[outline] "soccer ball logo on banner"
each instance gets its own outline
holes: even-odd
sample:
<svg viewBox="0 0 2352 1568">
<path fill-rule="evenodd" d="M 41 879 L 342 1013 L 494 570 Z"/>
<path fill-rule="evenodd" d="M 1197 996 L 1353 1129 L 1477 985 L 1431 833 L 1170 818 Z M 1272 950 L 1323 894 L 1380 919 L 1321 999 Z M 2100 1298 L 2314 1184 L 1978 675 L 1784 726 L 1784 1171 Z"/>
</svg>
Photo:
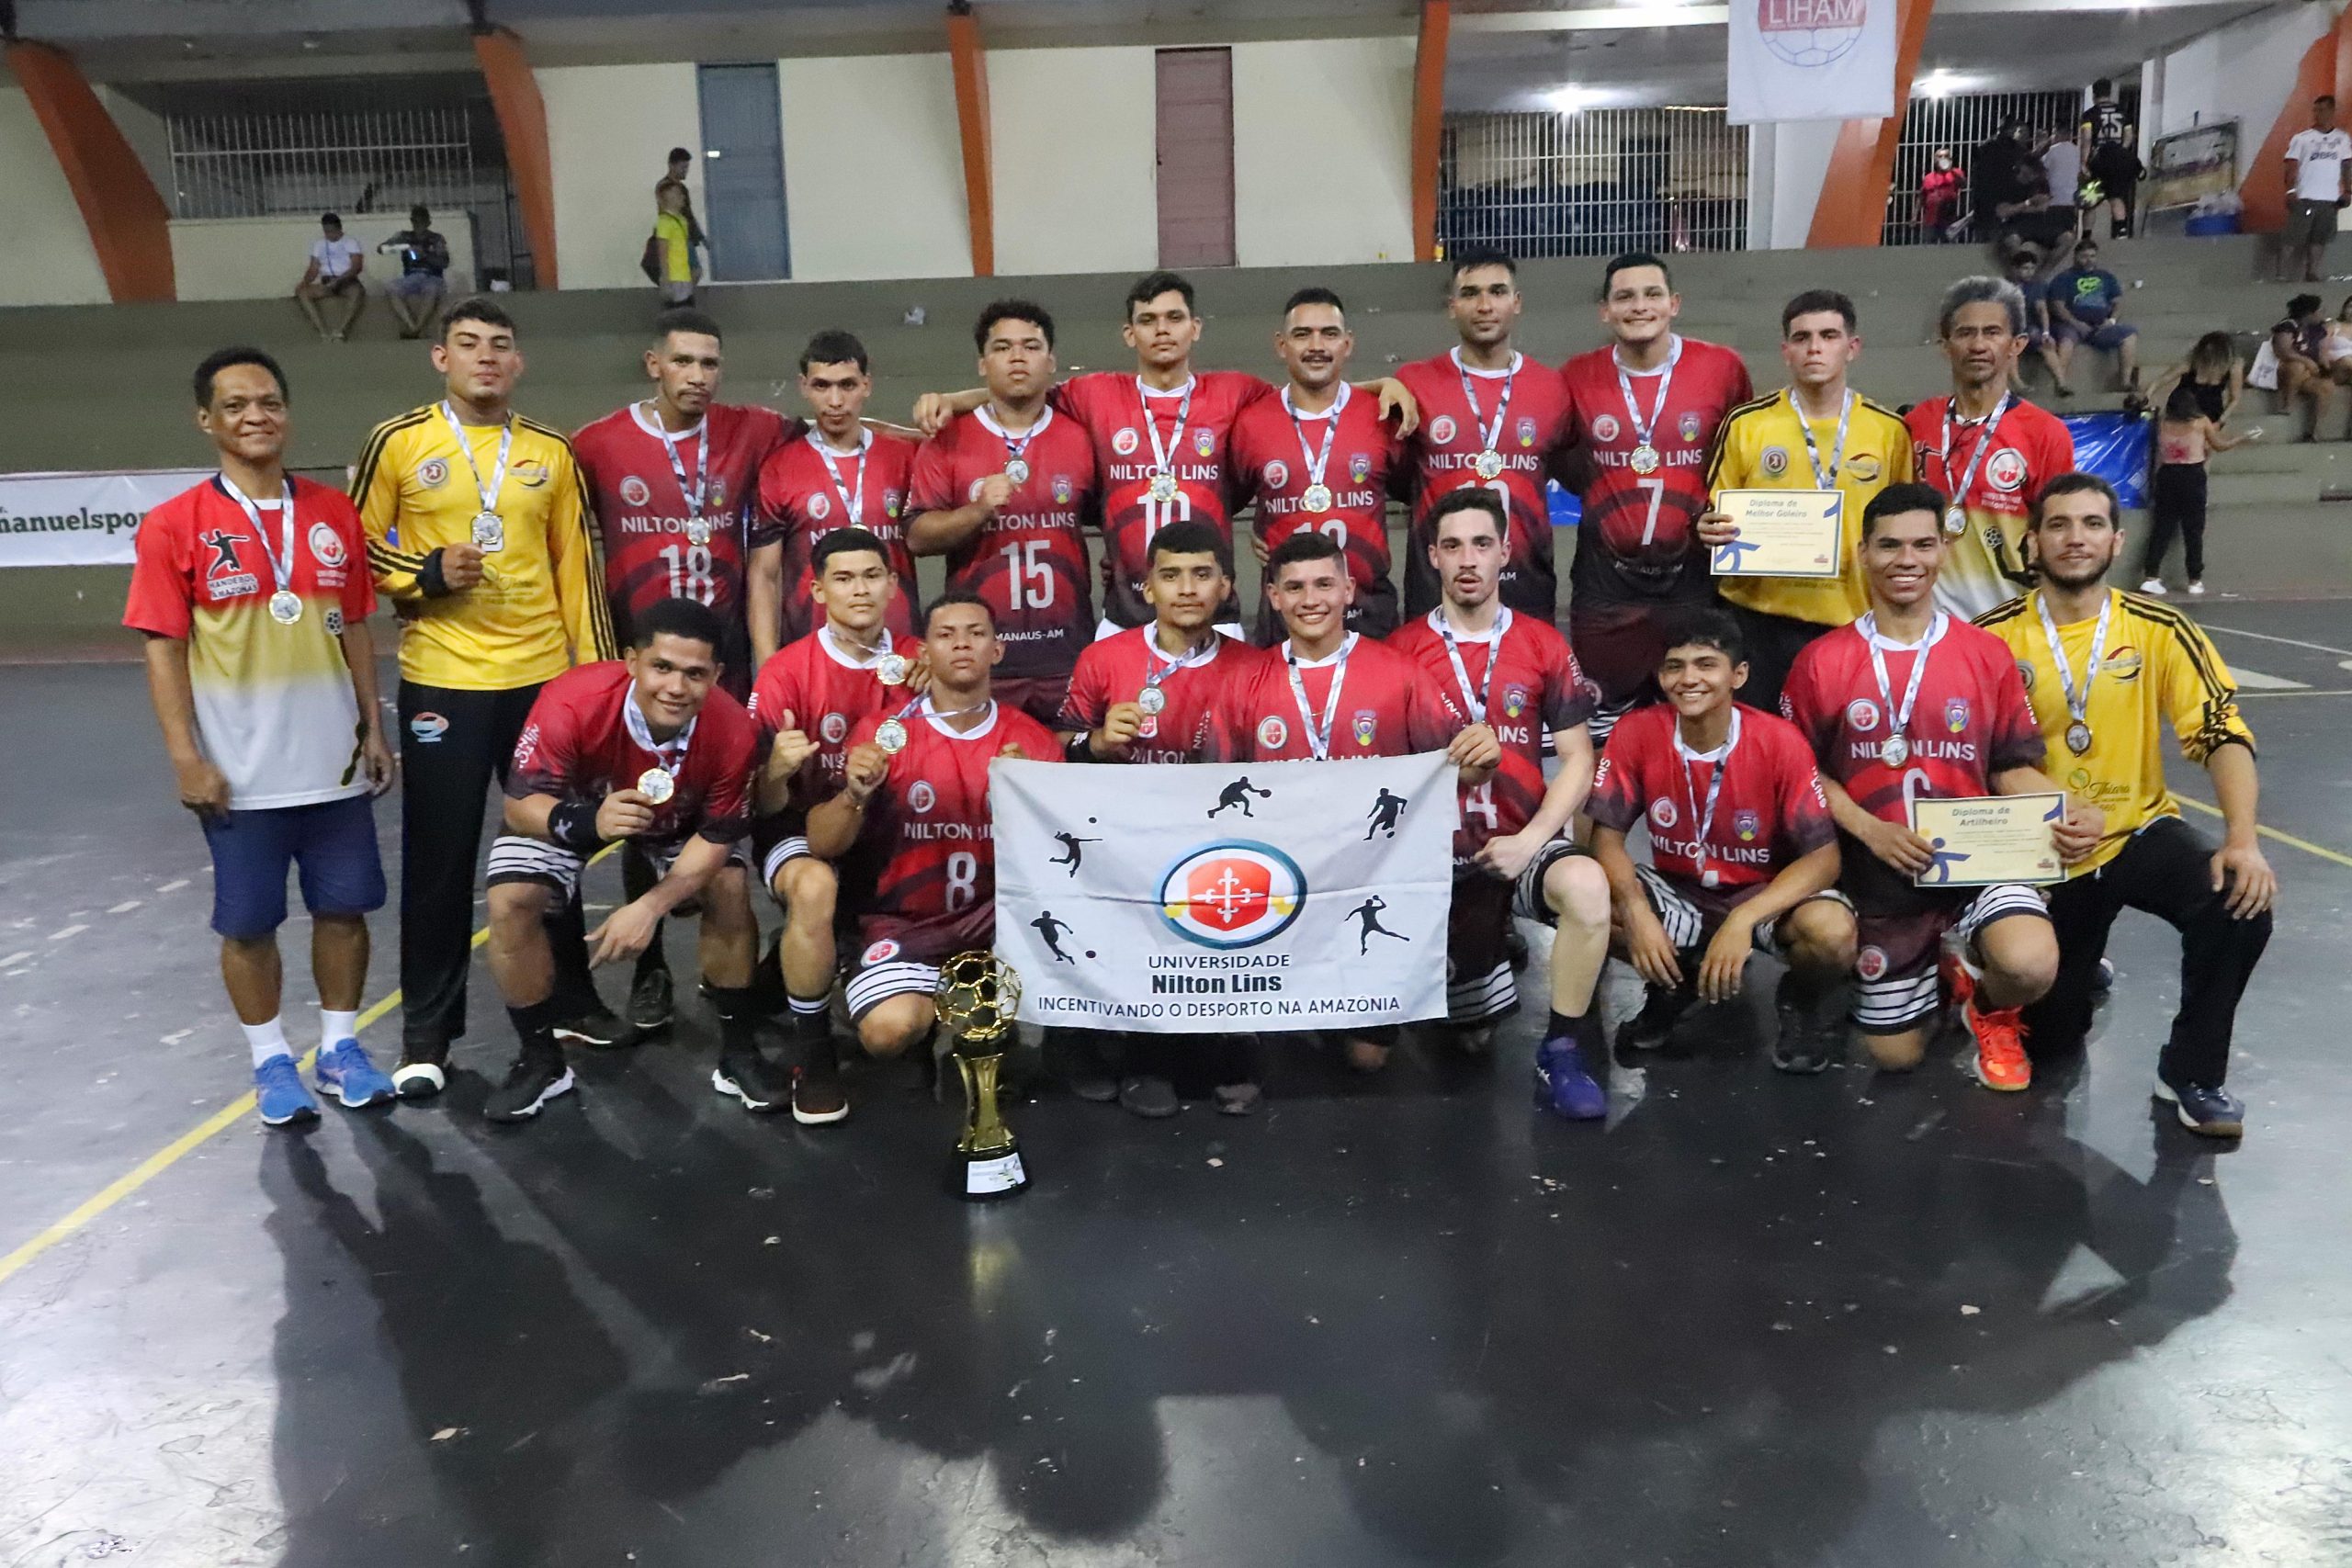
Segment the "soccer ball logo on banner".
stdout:
<svg viewBox="0 0 2352 1568">
<path fill-rule="evenodd" d="M 1758 28 L 1761 41 L 1770 53 L 1794 67 L 1814 68 L 1835 63 L 1851 51 L 1861 36 L 1870 0 L 1758 0 Z"/>
<path fill-rule="evenodd" d="M 1278 848 L 1254 840 L 1223 840 L 1193 849 L 1178 859 L 1162 877 L 1159 894 L 1159 911 L 1170 929 L 1191 942 L 1208 947 L 1227 950 L 1254 946 L 1279 935 L 1295 920 L 1308 897 L 1305 876 L 1297 863 Z"/>
</svg>

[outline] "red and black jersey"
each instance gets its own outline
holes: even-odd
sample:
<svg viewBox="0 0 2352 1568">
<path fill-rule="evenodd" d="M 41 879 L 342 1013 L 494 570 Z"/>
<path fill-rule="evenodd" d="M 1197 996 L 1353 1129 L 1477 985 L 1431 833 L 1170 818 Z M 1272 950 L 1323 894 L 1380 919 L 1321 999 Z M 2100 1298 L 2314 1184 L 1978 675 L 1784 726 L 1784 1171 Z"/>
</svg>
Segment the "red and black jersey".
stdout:
<svg viewBox="0 0 2352 1568">
<path fill-rule="evenodd" d="M 1386 640 L 1386 646 L 1410 658 L 1473 719 L 1482 717 L 1495 731 L 1507 753 L 1518 753 L 1540 772 L 1548 735 L 1583 724 L 1592 712 L 1594 695 L 1565 638 L 1551 624 L 1505 609 L 1488 632 L 1475 637 L 1455 632 L 1454 649 L 1463 667 L 1457 673 L 1435 610 L 1405 624 Z"/>
<path fill-rule="evenodd" d="M 1572 421 L 1567 386 L 1556 371 L 1518 353 L 1508 371 L 1465 371 L 1455 350 L 1398 367 L 1395 375 L 1413 394 L 1419 405 L 1419 425 L 1405 445 L 1412 468 L 1413 516 L 1407 548 L 1405 609 L 1407 615 L 1421 615 L 1438 604 L 1441 588 L 1427 558 L 1430 512 L 1442 496 L 1466 484 L 1486 483 L 1504 495 L 1510 505 L 1509 558 L 1502 575 L 1501 597 L 1510 607 L 1549 622 L 1557 618 L 1556 570 L 1546 483 L 1549 466 Z M 1476 467 L 1491 434 L 1503 466 L 1496 479 L 1481 479 Z M 1476 392 L 1476 410 L 1464 389 L 1465 381 Z"/>
<path fill-rule="evenodd" d="M 989 763 L 1011 745 L 1031 761 L 1060 761 L 1060 750 L 1050 731 L 1017 710 L 994 704 L 989 717 L 962 735 L 925 711 L 902 718 L 909 738 L 868 806 L 855 853 L 864 863 L 872 894 L 857 908 L 859 932 L 872 964 L 874 943 L 898 943 L 886 956 L 933 964 L 965 949 L 989 947 L 993 937 L 994 847 L 989 793 Z M 887 714 L 871 714 L 852 728 L 851 748 L 871 741 Z"/>
<path fill-rule="evenodd" d="M 1329 760 L 1409 755 L 1445 748 L 1467 721 L 1457 705 L 1412 660 L 1380 643 L 1351 633 L 1334 655 L 1295 666 L 1306 695 L 1303 705 L 1292 683 L 1293 665 L 1287 646 L 1265 651 L 1228 689 L 1211 737 L 1211 761 L 1268 761 L 1314 759 L 1309 725 L 1320 727 L 1326 710 L 1331 711 L 1328 754 Z"/>
<path fill-rule="evenodd" d="M 1493 774 L 1478 784 L 1457 784 L 1460 821 L 1453 840 L 1453 859 L 1456 874 L 1474 874 L 1476 854 L 1490 840 L 1520 832 L 1531 823 L 1541 806 L 1547 785 L 1540 767 L 1513 749 L 1506 748 Z"/>
<path fill-rule="evenodd" d="M 622 708 L 633 701 L 633 678 L 623 660 L 605 660 L 580 666 L 547 682 L 538 692 L 519 736 L 505 785 L 506 795 L 516 800 L 541 794 L 600 803 L 610 793 L 636 788 L 642 773 L 661 765 L 674 775 L 674 793 L 654 810 L 653 825 L 639 840 L 651 846 L 673 846 L 695 835 L 724 844 L 741 837 L 749 821 L 748 783 L 758 744 L 753 724 L 742 705 L 722 690 L 712 690 L 695 718 L 667 744 L 649 749 L 635 738 Z"/>
<path fill-rule="evenodd" d="M 1051 401 L 1087 432 L 1095 457 L 1106 548 L 1103 562 L 1103 615 L 1120 627 L 1148 624 L 1154 616 L 1142 593 L 1149 541 L 1161 526 L 1187 520 L 1207 523 L 1230 545 L 1232 534 L 1227 442 L 1240 412 L 1272 394 L 1272 388 L 1254 376 L 1232 371 L 1198 371 L 1182 387 L 1165 392 L 1148 389 L 1135 373 L 1103 371 L 1077 376 L 1055 387 Z M 1149 480 L 1163 449 L 1179 487 L 1170 500 L 1153 499 Z M 1238 606 L 1229 604 L 1218 613 L 1220 622 L 1238 616 Z"/>
<path fill-rule="evenodd" d="M 1656 869 L 1671 881 L 1708 895 L 1711 907 L 1723 908 L 1759 890 L 1792 863 L 1834 840 L 1835 829 L 1811 749 L 1793 725 L 1756 708 L 1736 705 L 1732 738 L 1713 754 L 1690 753 L 1679 740 L 1679 716 L 1671 706 L 1660 705 L 1633 710 L 1617 723 L 1599 764 L 1586 810 L 1594 823 L 1625 833 L 1646 816 Z M 1724 770 L 1712 823 L 1706 821 L 1706 805 L 1717 768 Z"/>
<path fill-rule="evenodd" d="M 1573 407 L 1568 439 L 1581 447 L 1581 523 L 1570 574 L 1575 606 L 1668 598 L 1703 602 L 1715 596 L 1703 549 L 1697 542 L 1694 522 L 1709 504 L 1706 461 L 1725 415 L 1754 397 L 1748 372 L 1736 352 L 1713 343 L 1676 337 L 1665 369 L 1620 378 L 1614 345 L 1573 357 L 1560 370 Z M 1645 420 L 1658 464 L 1649 474 L 1637 473 L 1632 465 Z"/>
<path fill-rule="evenodd" d="M 756 523 L 760 468 L 772 452 L 799 433 L 800 424 L 762 406 L 712 404 L 695 427 L 672 436 L 678 460 L 674 468 L 657 419 L 639 401 L 582 427 L 571 443 L 600 531 L 612 621 L 626 645 L 635 618 L 666 597 L 690 597 L 715 609 L 729 630 L 730 645 L 720 649 L 723 685 L 740 698 L 749 688 L 751 675 L 744 586 L 751 536 Z M 689 516 L 695 490 L 701 491 L 699 517 Z"/>
<path fill-rule="evenodd" d="M 819 616 L 810 593 L 813 551 L 821 536 L 843 526 L 862 526 L 883 541 L 899 588 L 885 621 L 893 636 L 912 634 L 918 592 L 913 558 L 904 539 L 916 444 L 899 436 L 865 431 L 859 454 L 832 453 L 830 469 L 817 433 L 811 429 L 804 438 L 781 445 L 761 469 L 759 483 L 760 521 L 753 536 L 754 547 L 779 543 L 783 553 L 783 622 L 780 643 L 808 636 Z"/>
<path fill-rule="evenodd" d="M 1782 711 L 1806 738 L 1823 772 L 1840 784 L 1860 807 L 1887 821 L 1907 825 L 1910 798 L 1965 798 L 1991 795 L 1993 775 L 2017 767 L 2040 767 L 2045 759 L 2045 742 L 2012 653 L 1999 637 L 1940 612 L 1917 649 L 1880 641 L 1889 690 L 1882 694 L 1871 660 L 1871 618 L 1826 632 L 1800 652 L 1782 691 Z M 1906 901 L 1915 895 L 1910 881 L 1858 846 L 1849 845 L 1842 880 L 1850 891 Z M 1891 708 L 1902 704 L 1917 659 L 1928 661 L 1905 726 L 1906 754 L 1898 767 L 1883 760 L 1884 744 L 1896 731 Z"/>
<path fill-rule="evenodd" d="M 788 723 L 817 739 L 819 750 L 794 780 L 793 801 L 802 807 L 816 805 L 839 791 L 843 775 L 848 734 L 862 718 L 903 705 L 909 697 L 904 685 L 886 685 L 874 671 L 879 655 L 869 658 L 835 638 L 830 626 L 820 625 L 816 631 L 784 647 L 762 666 L 752 691 L 748 711 L 757 728 L 762 754 Z M 892 638 L 895 651 L 910 660 L 920 654 L 922 644 L 912 637 Z"/>
<path fill-rule="evenodd" d="M 1270 552 L 1304 526 L 1318 529 L 1341 543 L 1356 592 L 1348 613 L 1348 626 L 1384 637 L 1396 623 L 1396 592 L 1393 580 L 1385 510 L 1392 484 L 1398 476 L 1402 446 L 1378 411 L 1378 400 L 1341 383 L 1333 408 L 1317 414 L 1297 414 L 1284 393 L 1251 402 L 1236 420 L 1230 442 L 1231 481 L 1235 495 L 1253 502 L 1255 535 Z M 1317 479 L 1314 464 L 1323 461 L 1320 481 L 1330 496 L 1320 513 L 1306 512 L 1303 502 Z M 1270 608 L 1260 617 L 1262 638 L 1271 645 L 1284 634 Z"/>
<path fill-rule="evenodd" d="M 1096 630 L 1083 526 L 1098 511 L 1094 453 L 1087 434 L 1075 420 L 1057 415 L 1049 407 L 1029 432 L 1009 436 L 985 408 L 955 419 L 922 448 L 914 466 L 910 515 L 958 509 L 972 503 L 984 479 L 1005 473 L 1016 445 L 1029 472 L 1001 510 L 970 538 L 947 555 L 948 585 L 976 592 L 991 609 L 1004 653 L 998 673 L 1011 680 L 1067 674 Z"/>
<path fill-rule="evenodd" d="M 1139 733 L 1118 761 L 1141 763 L 1190 762 L 1209 760 L 1212 731 L 1226 694 L 1266 656 L 1243 643 L 1218 634 L 1213 637 L 1205 658 L 1183 665 L 1159 653 L 1152 643 L 1153 626 L 1130 628 L 1092 643 L 1081 652 L 1059 720 L 1067 729 L 1090 731 L 1100 726 L 1112 705 L 1136 701 L 1153 671 L 1167 671 L 1158 684 L 1168 701 L 1160 713 L 1145 715 Z"/>
</svg>

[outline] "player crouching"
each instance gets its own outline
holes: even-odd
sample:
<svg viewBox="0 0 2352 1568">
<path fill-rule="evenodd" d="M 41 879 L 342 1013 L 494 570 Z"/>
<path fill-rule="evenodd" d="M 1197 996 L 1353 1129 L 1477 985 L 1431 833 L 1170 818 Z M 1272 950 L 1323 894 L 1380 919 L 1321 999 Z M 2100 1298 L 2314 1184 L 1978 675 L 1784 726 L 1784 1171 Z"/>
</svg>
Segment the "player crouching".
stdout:
<svg viewBox="0 0 2352 1568">
<path fill-rule="evenodd" d="M 492 1121 L 523 1122 L 574 1084 L 554 1033 L 553 956 L 541 919 L 555 900 L 571 897 L 590 858 L 617 840 L 636 840 L 661 875 L 651 890 L 617 909 L 590 937 L 594 964 L 631 959 L 645 949 L 663 918 L 699 899 L 701 974 L 720 1025 L 721 1051 L 712 1087 L 754 1111 L 776 1110 L 787 1098 L 759 1055 L 750 987 L 756 946 L 747 859 L 737 844 L 749 823 L 745 790 L 756 747 L 753 725 L 741 705 L 716 686 L 722 626 L 710 608 L 676 597 L 658 603 L 639 618 L 627 658 L 584 665 L 548 683 L 533 704 L 506 782 L 505 832 L 493 843 L 488 864 L 489 956 L 522 1047 L 512 1069 L 483 1107 Z"/>
</svg>

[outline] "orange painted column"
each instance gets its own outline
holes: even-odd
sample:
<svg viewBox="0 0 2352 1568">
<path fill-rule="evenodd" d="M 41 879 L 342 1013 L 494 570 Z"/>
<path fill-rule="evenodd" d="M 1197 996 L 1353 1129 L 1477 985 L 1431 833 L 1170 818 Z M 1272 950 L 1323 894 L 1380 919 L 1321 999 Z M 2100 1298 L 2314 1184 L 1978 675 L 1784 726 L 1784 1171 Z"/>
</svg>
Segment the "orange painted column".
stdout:
<svg viewBox="0 0 2352 1568">
<path fill-rule="evenodd" d="M 2287 212 L 2284 162 L 2287 144 L 2296 133 L 2309 126 L 2311 101 L 2323 95 L 2334 94 L 2342 105 L 2352 105 L 2352 13 L 2338 17 L 2332 30 L 2312 42 L 2300 62 L 2294 84 L 2267 137 L 2244 169 L 2239 192 L 2243 205 L 2241 226 L 2247 232 L 2276 233 L 2283 228 Z"/>
<path fill-rule="evenodd" d="M 1436 231 L 1445 77 L 1450 37 L 1451 0 L 1422 0 L 1418 38 L 1410 150 L 1411 206 L 1415 255 L 1420 261 L 1434 260 L 1437 251 Z"/>
<path fill-rule="evenodd" d="M 537 288 L 548 290 L 560 287 L 550 152 L 544 103 L 518 37 L 508 29 L 494 28 L 473 34 L 473 44 L 499 121 L 524 225 L 530 241 Z"/>
<path fill-rule="evenodd" d="M 53 47 L 31 42 L 9 41 L 6 50 L 8 66 L 28 96 L 78 206 L 113 301 L 170 301 L 176 298 L 167 206 L 137 156 L 71 57 Z"/>
<path fill-rule="evenodd" d="M 1874 246 L 1881 243 L 1899 138 L 1935 0 L 1900 0 L 1893 115 L 1844 120 L 1814 213 L 1807 241 L 1808 248 L 1838 246 Z"/>
<path fill-rule="evenodd" d="M 951 6 L 947 21 L 967 209 L 971 264 L 975 276 L 994 275 L 992 164 L 986 58 L 976 18 L 963 6 Z"/>
</svg>

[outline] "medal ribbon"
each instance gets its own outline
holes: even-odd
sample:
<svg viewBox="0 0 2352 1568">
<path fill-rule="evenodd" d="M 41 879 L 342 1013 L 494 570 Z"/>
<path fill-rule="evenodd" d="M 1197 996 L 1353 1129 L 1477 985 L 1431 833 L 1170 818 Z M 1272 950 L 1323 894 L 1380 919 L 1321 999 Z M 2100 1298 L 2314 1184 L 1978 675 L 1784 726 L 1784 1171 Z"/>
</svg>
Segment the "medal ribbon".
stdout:
<svg viewBox="0 0 2352 1568">
<path fill-rule="evenodd" d="M 290 479 L 287 479 L 280 514 L 280 547 L 273 552 L 268 542 L 267 530 L 255 502 L 246 496 L 224 472 L 220 476 L 221 486 L 247 517 L 269 562 L 276 592 L 290 592 L 291 569 L 294 558 L 294 492 Z"/>
<path fill-rule="evenodd" d="M 1282 394 L 1283 406 L 1294 425 L 1310 485 L 1322 485 L 1340 416 L 1351 395 L 1351 387 L 1342 382 L 1336 401 L 1322 416 L 1325 429 L 1319 452 L 1309 452 L 1302 418 L 1291 398 L 1291 389 L 1285 385 Z"/>
<path fill-rule="evenodd" d="M 1473 692 L 1464 662 L 1459 651 L 1456 636 L 1442 608 L 1430 611 L 1430 623 L 1442 637 L 1458 685 L 1476 722 L 1486 723 L 1492 679 L 1496 667 L 1499 662 L 1503 638 L 1510 626 L 1512 613 L 1507 605 L 1501 608 L 1488 645 L 1488 657 L 1476 691 Z"/>
<path fill-rule="evenodd" d="M 2032 596 L 2052 657 L 2069 714 L 2075 723 L 2086 724 L 2089 695 L 2103 658 L 2116 597 L 2111 590 L 2103 601 L 2089 651 L 2088 664 L 2078 688 L 2059 633 L 2043 596 L 2038 590 Z"/>
<path fill-rule="evenodd" d="M 1151 442 L 1155 458 L 1155 471 L 1163 471 L 1174 476 L 1176 470 L 1170 457 L 1171 450 L 1180 456 L 1193 397 L 1197 386 L 1197 377 L 1188 379 L 1181 395 L 1174 429 L 1170 442 L 1163 446 L 1148 392 L 1141 378 L 1136 379 L 1145 429 Z"/>
<path fill-rule="evenodd" d="M 1016 438 L 1014 434 L 992 419 L 988 421 L 989 426 L 1006 446 L 1008 463 L 1023 460 L 1028 447 L 1046 427 L 1053 418 L 1053 410 L 1045 408 L 1036 422 Z"/>
<path fill-rule="evenodd" d="M 1217 652 L 1220 634 L 1213 633 L 1207 640 L 1188 649 L 1184 654 L 1171 659 L 1160 651 L 1153 636 L 1148 630 L 1144 642 L 1154 667 L 1148 671 L 1145 683 L 1148 687 L 1156 687 L 1183 670 L 1205 662 Z"/>
<path fill-rule="evenodd" d="M 1902 648 L 1900 644 L 1885 643 L 1877 634 L 1875 614 L 1866 614 L 1857 625 L 1868 647 L 1881 700 L 1888 717 L 1890 737 L 1905 735 L 1932 649 L 1948 628 L 1949 617 L 1944 612 L 1937 611 L 1927 632 L 1917 646 L 1915 658 L 1899 711 L 1895 706 L 1883 650 L 1888 646 Z"/>
<path fill-rule="evenodd" d="M 893 650 L 888 627 L 882 629 L 879 642 L 871 646 L 862 643 L 836 630 L 829 619 L 820 629 L 831 643 L 862 656 L 854 667 L 870 671 Z"/>
<path fill-rule="evenodd" d="M 1851 413 L 1858 400 L 1858 395 L 1849 389 L 1845 394 L 1838 423 L 1836 443 L 1828 468 L 1825 473 L 1822 466 L 1816 439 L 1812 429 L 1812 423 L 1797 402 L 1794 391 L 1792 388 L 1787 394 L 1792 411 L 1796 416 L 1818 488 L 1826 490 L 1834 488 L 1842 465 Z"/>
<path fill-rule="evenodd" d="M 1458 374 L 1474 425 L 1480 433 L 1483 450 L 1498 451 L 1516 375 L 1523 361 L 1523 355 L 1514 352 L 1510 365 L 1503 378 L 1500 395 L 1494 417 L 1490 424 L 1486 422 L 1480 410 L 1472 375 L 1462 362 L 1458 348 L 1453 355 Z"/>
<path fill-rule="evenodd" d="M 1665 412 L 1674 373 L 1683 348 L 1683 341 L 1678 333 L 1671 336 L 1668 362 L 1659 376 L 1659 385 L 1654 407 L 1646 421 L 1637 409 L 1630 374 L 1613 351 L 1611 356 L 1623 399 L 1638 446 L 1655 447 L 1652 434 Z"/>
<path fill-rule="evenodd" d="M 1295 648 L 1285 642 L 1284 654 L 1290 682 L 1297 710 L 1306 732 L 1311 756 L 1316 760 L 1329 760 L 1330 742 L 1347 663 L 1360 634 L 1350 633 L 1340 646 L 1318 729 L 1309 702 Z"/>
<path fill-rule="evenodd" d="M 1966 495 L 1975 480 L 1981 464 L 1992 446 L 2001 421 L 2014 400 L 2013 395 L 2006 391 L 1989 418 L 1973 423 L 1981 430 L 1981 434 L 1958 486 L 1951 491 L 1951 506 L 1964 508 Z M 1943 447 L 1942 457 L 1947 481 L 1951 476 L 1956 431 L 1952 416 L 1954 400 L 1948 400 L 1943 418 Z"/>
<path fill-rule="evenodd" d="M 661 420 L 657 407 L 653 422 L 662 443 L 690 522 L 701 519 L 707 492 L 710 464 L 707 419 L 697 425 L 697 471 L 695 482 L 689 488 L 684 464 L 680 455 L 680 442 Z"/>
<path fill-rule="evenodd" d="M 690 719 L 670 743 L 658 743 L 650 733 L 650 724 L 630 692 L 623 694 L 622 705 L 625 725 L 633 742 L 656 757 L 658 765 L 673 773 L 679 771 L 687 753 L 699 715 Z"/>
<path fill-rule="evenodd" d="M 1708 849 L 1723 784 L 1741 737 L 1741 717 L 1736 706 L 1732 712 L 1727 739 L 1717 755 L 1708 786 L 1702 815 L 1690 777 L 1690 764 L 1703 758 L 1684 744 L 1678 727 L 1674 742 L 1680 767 L 1686 804 L 1695 832 L 1694 865 L 1703 875 Z"/>
<path fill-rule="evenodd" d="M 850 526 L 862 526 L 863 486 L 868 455 L 874 437 L 872 431 L 862 429 L 854 490 L 843 485 L 834 454 L 817 431 L 812 429 L 808 438 L 818 452 L 828 471 L 833 490 L 840 498 Z"/>
<path fill-rule="evenodd" d="M 503 425 L 494 471 L 486 484 L 472 453 L 469 441 L 449 401 L 446 399 L 439 404 L 439 411 L 457 440 L 458 446 L 475 479 L 482 511 L 494 513 L 507 472 L 514 439 L 514 423 L 510 413 Z"/>
</svg>

